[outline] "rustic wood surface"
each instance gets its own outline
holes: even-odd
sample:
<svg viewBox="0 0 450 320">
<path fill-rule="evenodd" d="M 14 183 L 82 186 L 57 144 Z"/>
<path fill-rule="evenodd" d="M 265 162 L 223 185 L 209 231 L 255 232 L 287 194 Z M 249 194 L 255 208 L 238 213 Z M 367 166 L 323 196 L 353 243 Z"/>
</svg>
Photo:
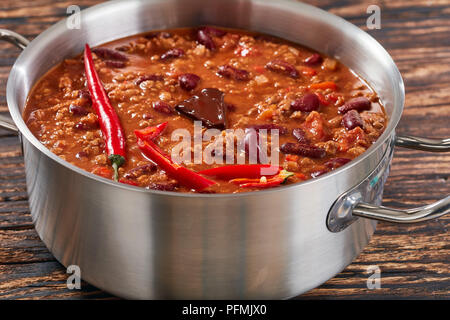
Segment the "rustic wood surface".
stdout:
<svg viewBox="0 0 450 320">
<path fill-rule="evenodd" d="M 432 137 L 450 137 L 450 0 L 381 1 L 377 0 L 352 1 L 348 0 L 309 0 L 308 2 L 343 17 L 366 30 L 367 7 L 374 3 L 381 8 L 381 29 L 367 31 L 373 36 L 390 52 L 404 77 L 407 90 L 405 111 L 398 129 L 398 133 Z M 304 299 L 318 298 L 333 299 L 349 298 L 364 299 L 397 298 L 450 299 L 450 238 L 448 230 L 450 226 L 450 216 L 436 220 L 411 226 L 403 226 L 381 223 L 369 245 L 359 257 L 341 273 L 321 286 L 300 297 Z M 30 217 L 25 186 L 24 166 L 18 138 L 4 130 L 0 130 L 0 299 L 115 299 L 109 295 L 86 283 L 82 284 L 82 290 L 67 290 L 66 285 L 67 276 L 64 267 L 58 263 L 40 240 L 33 227 Z M 433 154 L 415 151 L 397 149 L 388 182 L 385 189 L 384 200 L 385 205 L 403 207 L 430 203 L 449 194 L 450 154 Z M 31 39 L 66 15 L 66 8 L 75 2 L 70 1 L 28 0 L 0 0 L 0 28 L 11 29 Z M 0 43 L 0 113 L 7 114 L 5 94 L 7 77 L 18 53 L 17 49 L 6 43 Z M 381 289 L 369 290 L 366 285 L 368 276 L 367 267 L 375 264 L 381 268 Z M 80 0 L 76 2 L 82 8 L 101 2 L 94 0 Z"/>
</svg>

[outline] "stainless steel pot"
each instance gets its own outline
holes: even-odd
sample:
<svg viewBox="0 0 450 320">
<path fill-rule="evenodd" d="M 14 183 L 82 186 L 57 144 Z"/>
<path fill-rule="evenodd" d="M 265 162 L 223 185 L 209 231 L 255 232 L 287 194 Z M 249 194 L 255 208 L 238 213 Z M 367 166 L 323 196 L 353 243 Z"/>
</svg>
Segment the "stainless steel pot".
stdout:
<svg viewBox="0 0 450 320">
<path fill-rule="evenodd" d="M 450 151 L 450 139 L 436 140 L 395 136 L 394 132 L 402 112 L 404 100 L 404 89 L 401 76 L 390 56 L 373 38 L 345 20 L 314 7 L 292 1 L 228 0 L 191 1 L 159 0 L 146 1 L 132 0 L 110 2 L 81 11 L 81 29 L 68 29 L 64 19 L 30 42 L 11 31 L 0 30 L 0 38 L 14 43 L 24 50 L 12 68 L 7 84 L 7 101 L 13 121 L 2 119 L 2 126 L 19 132 L 22 138 L 30 207 L 37 231 L 48 248 L 63 265 L 78 265 L 85 280 L 106 291 L 127 298 L 285 298 L 295 296 L 319 285 L 343 269 L 361 252 L 375 230 L 376 220 L 408 223 L 435 218 L 450 211 L 450 197 L 424 207 L 407 210 L 397 210 L 379 206 L 394 144 L 429 151 Z M 79 169 L 54 155 L 33 136 L 23 121 L 21 113 L 31 87 L 51 66 L 82 51 L 84 43 L 97 44 L 148 30 L 198 25 L 209 24 L 255 30 L 276 35 L 300 43 L 337 58 L 365 78 L 378 93 L 385 104 L 390 124 L 377 142 L 365 153 L 342 168 L 310 181 L 271 190 L 252 193 L 211 195 L 205 194 L 186 194 L 152 191 L 113 182 Z"/>
</svg>

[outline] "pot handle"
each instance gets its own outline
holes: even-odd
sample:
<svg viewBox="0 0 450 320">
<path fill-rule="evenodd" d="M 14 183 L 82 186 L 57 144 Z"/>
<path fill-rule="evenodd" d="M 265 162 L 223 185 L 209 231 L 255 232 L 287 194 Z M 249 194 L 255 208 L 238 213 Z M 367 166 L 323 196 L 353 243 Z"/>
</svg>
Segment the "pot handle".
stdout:
<svg viewBox="0 0 450 320">
<path fill-rule="evenodd" d="M 357 203 L 353 209 L 352 214 L 357 216 L 381 221 L 385 221 L 399 223 L 414 223 L 437 218 L 450 212 L 450 196 L 448 196 L 432 204 L 410 209 L 398 209 L 374 205 L 363 202 Z M 395 140 L 395 145 L 411 149 L 434 152 L 450 152 L 450 139 L 443 139 L 441 140 L 422 138 L 410 136 L 397 136 Z"/>
<path fill-rule="evenodd" d="M 26 48 L 30 41 L 26 39 L 26 38 L 15 32 L 8 30 L 4 29 L 0 29 L 0 40 L 3 40 L 9 42 L 13 44 L 22 50 Z M 19 131 L 12 120 L 8 117 L 1 115 L 0 116 L 0 127 L 13 132 L 17 134 L 19 133 Z"/>
<path fill-rule="evenodd" d="M 399 209 L 391 208 L 379 205 L 370 204 L 364 201 L 360 190 L 368 183 L 371 188 L 377 184 L 384 174 L 388 174 L 383 168 L 389 165 L 383 161 L 390 161 L 392 154 L 386 157 L 368 178 L 369 182 L 364 181 L 347 192 L 338 198 L 331 208 L 327 218 L 327 227 L 332 232 L 339 232 L 343 230 L 352 223 L 359 217 L 375 220 L 382 221 L 405 224 L 420 222 L 440 217 L 450 212 L 450 195 L 432 204 L 409 209 Z M 395 145 L 411 149 L 434 152 L 450 152 L 450 139 L 442 139 L 442 140 L 422 138 L 410 136 L 397 136 L 394 141 Z M 393 146 L 391 146 L 391 153 L 393 150 Z"/>
</svg>

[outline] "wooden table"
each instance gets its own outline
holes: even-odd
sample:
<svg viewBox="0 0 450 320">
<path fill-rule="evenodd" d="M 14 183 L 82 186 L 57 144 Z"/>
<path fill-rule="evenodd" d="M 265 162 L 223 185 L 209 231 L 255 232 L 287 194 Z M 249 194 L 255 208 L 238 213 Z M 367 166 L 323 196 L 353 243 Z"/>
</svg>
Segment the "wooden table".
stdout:
<svg viewBox="0 0 450 320">
<path fill-rule="evenodd" d="M 367 7 L 373 3 L 381 7 L 381 30 L 368 30 L 392 55 L 403 75 L 407 89 L 405 110 L 398 128 L 398 133 L 434 137 L 450 137 L 450 0 L 352 1 L 313 0 L 306 1 L 343 17 L 366 30 Z M 403 226 L 381 223 L 369 245 L 359 257 L 341 273 L 321 286 L 298 298 L 320 298 L 327 299 L 354 298 L 358 299 L 399 298 L 450 299 L 450 238 L 448 230 L 450 226 L 450 216 L 436 220 L 411 226 Z M 25 185 L 24 167 L 18 137 L 0 129 L 0 299 L 36 299 L 40 298 L 59 299 L 108 299 L 113 297 L 86 283 L 82 284 L 82 290 L 68 290 L 66 286 L 67 275 L 64 267 L 58 263 L 40 240 L 31 222 Z M 450 154 L 435 154 L 399 149 L 396 152 L 388 182 L 385 189 L 384 200 L 385 205 L 404 207 L 430 203 L 449 194 Z M 0 13 L 0 27 L 16 31 L 31 39 L 65 16 L 67 7 L 72 1 L 28 0 L 24 1 L 2 0 L 2 9 Z M 18 53 L 17 49 L 6 43 L 0 43 L 0 112 L 7 113 L 5 94 L 7 77 Z M 377 265 L 381 270 L 381 289 L 371 290 L 367 288 L 367 266 Z M 83 8 L 101 2 L 94 0 L 80 0 L 76 3 Z"/>
</svg>

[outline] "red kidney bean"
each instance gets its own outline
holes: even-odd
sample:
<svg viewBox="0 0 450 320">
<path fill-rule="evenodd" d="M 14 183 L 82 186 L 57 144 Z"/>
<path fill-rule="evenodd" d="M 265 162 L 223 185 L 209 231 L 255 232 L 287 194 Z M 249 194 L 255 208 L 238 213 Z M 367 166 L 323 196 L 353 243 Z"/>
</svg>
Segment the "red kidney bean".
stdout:
<svg viewBox="0 0 450 320">
<path fill-rule="evenodd" d="M 168 32 L 162 31 L 164 32 L 161 32 L 159 33 L 160 37 L 167 39 L 168 38 L 172 37 L 172 34 Z"/>
<path fill-rule="evenodd" d="M 84 158 L 88 157 L 88 153 L 84 152 L 85 151 L 81 151 L 79 152 L 74 156 L 78 159 Z"/>
<path fill-rule="evenodd" d="M 261 129 L 266 129 L 268 134 L 271 132 L 269 131 L 274 129 L 279 130 L 279 134 L 282 135 L 286 134 L 288 131 L 286 127 L 280 125 L 274 124 L 258 124 L 256 125 L 252 125 L 247 128 L 251 129 L 255 129 L 257 131 Z"/>
<path fill-rule="evenodd" d="M 210 35 L 204 30 L 200 29 L 197 33 L 197 41 L 208 49 L 212 51 L 213 51 L 216 49 L 216 45 L 214 41 Z"/>
<path fill-rule="evenodd" d="M 170 182 L 166 183 L 151 183 L 147 188 L 149 189 L 163 191 L 174 191 L 178 186 L 178 184 L 177 183 L 173 183 Z"/>
<path fill-rule="evenodd" d="M 346 102 L 345 104 L 338 108 L 339 113 L 343 114 L 351 110 L 355 110 L 360 111 L 367 110 L 371 108 L 371 103 L 367 98 L 363 97 L 356 97 Z"/>
<path fill-rule="evenodd" d="M 130 170 L 126 173 L 124 175 L 125 178 L 130 179 L 134 179 L 139 177 L 140 175 L 145 174 L 152 173 L 156 171 L 157 167 L 156 165 L 152 163 L 148 163 L 134 168 Z"/>
<path fill-rule="evenodd" d="M 200 77 L 194 74 L 190 73 L 185 73 L 187 74 L 183 74 L 178 77 L 178 80 L 181 88 L 188 91 L 193 90 L 198 84 L 200 80 Z"/>
<path fill-rule="evenodd" d="M 77 116 L 83 116 L 88 114 L 89 113 L 85 107 L 84 109 L 84 107 L 71 104 L 69 107 L 69 111 L 72 115 Z"/>
<path fill-rule="evenodd" d="M 163 81 L 164 79 L 165 78 L 161 75 L 151 74 L 149 75 L 144 75 L 139 77 L 135 82 L 136 85 L 140 85 L 142 82 L 150 80 L 153 81 Z"/>
<path fill-rule="evenodd" d="M 280 151 L 281 151 L 286 154 L 293 154 L 314 158 L 322 158 L 326 155 L 326 151 L 324 149 L 314 146 L 305 144 L 297 143 L 289 143 L 289 142 L 284 144 L 280 147 Z"/>
<path fill-rule="evenodd" d="M 304 60 L 304 63 L 308 65 L 315 65 L 320 63 L 324 60 L 323 59 L 318 53 L 314 53 L 314 54 L 308 57 Z"/>
<path fill-rule="evenodd" d="M 89 129 L 89 127 L 86 123 L 80 122 L 79 122 L 75 124 L 74 127 L 75 129 L 80 130 L 85 130 Z"/>
<path fill-rule="evenodd" d="M 173 112 L 173 110 L 171 106 L 167 103 L 163 101 L 158 101 L 153 104 L 153 108 L 157 111 L 161 113 L 168 114 L 172 114 Z"/>
<path fill-rule="evenodd" d="M 176 48 L 169 50 L 160 56 L 161 60 L 166 60 L 174 58 L 177 58 L 185 55 L 185 51 L 183 49 L 179 48 Z"/>
<path fill-rule="evenodd" d="M 220 37 L 224 36 L 227 32 L 223 30 L 214 27 L 208 26 L 206 26 L 199 29 L 203 30 L 206 34 L 218 37 Z"/>
<path fill-rule="evenodd" d="M 292 78 L 297 79 L 300 75 L 297 69 L 292 65 L 284 61 L 280 60 L 273 60 L 266 64 L 265 67 L 269 70 L 274 72 L 285 73 Z"/>
<path fill-rule="evenodd" d="M 233 67 L 229 65 L 223 65 L 218 68 L 217 74 L 224 77 L 240 81 L 245 81 L 249 80 L 250 75 L 249 72 L 243 69 L 238 69 Z"/>
<path fill-rule="evenodd" d="M 142 116 L 143 119 L 146 120 L 152 119 L 153 117 L 152 115 L 148 113 L 144 113 Z"/>
<path fill-rule="evenodd" d="M 126 56 L 120 52 L 112 49 L 106 48 L 101 48 L 93 48 L 92 51 L 93 52 L 98 56 L 103 59 L 113 60 L 124 61 L 128 61 L 128 60 L 127 56 Z"/>
<path fill-rule="evenodd" d="M 291 109 L 295 111 L 310 112 L 316 110 L 318 110 L 320 102 L 320 101 L 316 94 L 312 93 L 308 93 L 303 96 L 302 97 L 291 102 Z"/>
<path fill-rule="evenodd" d="M 145 38 L 150 40 L 155 38 L 159 36 L 157 35 L 160 33 L 156 32 L 150 32 L 152 33 L 145 34 L 144 37 Z"/>
<path fill-rule="evenodd" d="M 364 123 L 361 117 L 358 112 L 359 111 L 353 110 L 349 110 L 351 111 L 346 112 L 343 117 L 342 120 L 342 124 L 347 130 L 351 130 L 355 128 L 355 127 L 359 127 L 363 128 L 364 124 Z"/>
<path fill-rule="evenodd" d="M 310 144 L 309 140 L 308 140 L 304 131 L 300 128 L 295 128 L 292 133 L 294 137 L 298 140 L 299 143 L 304 144 Z"/>
<path fill-rule="evenodd" d="M 122 68 L 126 66 L 126 63 L 123 61 L 107 60 L 106 59 L 105 64 L 106 66 L 112 68 Z"/>
<path fill-rule="evenodd" d="M 351 161 L 351 159 L 343 158 L 333 158 L 324 163 L 325 166 L 332 170 L 336 169 L 342 166 Z"/>
</svg>

